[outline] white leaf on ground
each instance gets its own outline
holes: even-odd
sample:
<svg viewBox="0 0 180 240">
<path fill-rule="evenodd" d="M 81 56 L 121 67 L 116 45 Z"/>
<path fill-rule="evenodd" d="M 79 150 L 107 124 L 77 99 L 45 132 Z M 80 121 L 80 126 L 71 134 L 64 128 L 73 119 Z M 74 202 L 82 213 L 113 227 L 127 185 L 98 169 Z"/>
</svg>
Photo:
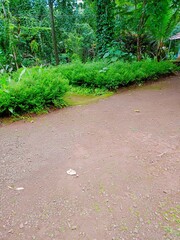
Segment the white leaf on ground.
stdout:
<svg viewBox="0 0 180 240">
<path fill-rule="evenodd" d="M 23 187 L 19 187 L 14 190 L 20 191 L 25 189 Z"/>
<path fill-rule="evenodd" d="M 69 169 L 67 172 L 67 174 L 72 176 L 75 175 L 76 175 L 76 171 L 72 169 Z"/>
</svg>

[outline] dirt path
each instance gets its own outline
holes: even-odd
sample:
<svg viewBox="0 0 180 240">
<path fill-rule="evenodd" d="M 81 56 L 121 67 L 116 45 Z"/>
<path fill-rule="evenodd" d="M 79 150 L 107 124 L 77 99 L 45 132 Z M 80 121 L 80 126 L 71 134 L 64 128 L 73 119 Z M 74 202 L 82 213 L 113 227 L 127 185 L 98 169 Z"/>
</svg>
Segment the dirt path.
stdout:
<svg viewBox="0 0 180 240">
<path fill-rule="evenodd" d="M 0 128 L 0 235 L 0 239 L 7 240 L 83 240 L 176 240 L 180 238 L 180 75 L 178 75 L 148 86 L 124 92 L 90 105 L 65 109 L 43 116 L 35 118 L 34 123 L 19 122 Z M 65 172 L 71 168 L 77 171 L 78 176 L 70 176 Z"/>
</svg>

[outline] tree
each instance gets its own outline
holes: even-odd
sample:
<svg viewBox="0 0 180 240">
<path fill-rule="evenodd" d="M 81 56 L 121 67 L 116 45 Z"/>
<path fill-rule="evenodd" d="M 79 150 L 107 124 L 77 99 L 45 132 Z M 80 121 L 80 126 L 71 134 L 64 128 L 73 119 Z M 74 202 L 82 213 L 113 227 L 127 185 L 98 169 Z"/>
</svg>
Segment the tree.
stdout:
<svg viewBox="0 0 180 240">
<path fill-rule="evenodd" d="M 146 32 L 146 23 L 148 19 L 149 16 L 147 11 L 147 7 L 148 3 L 152 0 L 131 0 L 127 1 L 117 0 L 117 3 L 119 11 L 119 27 L 121 32 L 123 32 L 128 35 L 125 37 L 131 36 L 136 38 L 136 53 L 137 59 L 139 62 L 142 58 L 142 41 Z"/>
<path fill-rule="evenodd" d="M 140 60 L 147 57 L 152 57 L 156 56 L 159 61 L 162 58 L 164 46 L 172 31 L 180 20 L 179 9 L 180 11 L 180 4 L 179 0 L 85 0 L 81 2 L 75 0 L 0 0 L 0 66 L 3 68 L 17 69 L 23 66 L 30 66 L 42 64 L 57 64 L 72 61 L 77 58 L 83 62 L 98 57 L 106 57 L 111 61 L 116 61 L 122 58 L 126 60 Z"/>
<path fill-rule="evenodd" d="M 16 40 L 19 36 L 17 28 L 15 24 L 14 23 L 17 19 L 12 17 L 12 15 L 10 11 L 10 6 L 9 1 L 5 0 L 2 0 L 1 6 L 2 8 L 2 17 L 4 21 L 3 23 L 4 27 L 3 32 L 4 30 L 4 35 L 3 33 L 4 38 L 3 41 L 5 57 L 9 59 L 9 55 L 10 56 L 15 59 L 14 60 L 14 62 L 17 70 L 19 67 L 17 58 L 18 52 L 17 54 Z"/>
<path fill-rule="evenodd" d="M 57 46 L 56 33 L 54 19 L 54 13 L 53 6 L 54 0 L 48 0 L 49 7 L 50 13 L 51 28 L 52 34 L 52 39 L 54 51 L 55 58 L 56 64 L 57 66 L 59 63 L 58 48 Z"/>
<path fill-rule="evenodd" d="M 102 56 L 105 52 L 108 46 L 111 45 L 112 42 L 114 38 L 114 15 L 115 1 L 113 0 L 97 0 L 97 48 L 100 56 Z"/>
<path fill-rule="evenodd" d="M 149 31 L 155 39 L 157 47 L 156 53 L 156 57 L 158 61 L 160 61 L 164 52 L 164 42 L 170 37 L 171 33 L 177 24 L 180 20 L 179 10 L 180 8 L 180 3 L 176 1 L 168 0 L 159 0 L 161 1 L 152 0 L 150 4 L 148 6 L 149 17 L 147 26 Z"/>
</svg>

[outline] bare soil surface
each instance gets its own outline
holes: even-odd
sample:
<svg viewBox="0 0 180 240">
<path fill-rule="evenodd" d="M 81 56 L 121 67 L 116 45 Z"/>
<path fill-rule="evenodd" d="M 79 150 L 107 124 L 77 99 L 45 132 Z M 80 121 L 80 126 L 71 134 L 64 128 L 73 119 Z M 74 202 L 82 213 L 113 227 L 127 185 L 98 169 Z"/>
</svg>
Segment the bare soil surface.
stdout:
<svg viewBox="0 0 180 240">
<path fill-rule="evenodd" d="M 0 240 L 82 240 L 176 240 L 180 239 L 180 74 L 146 86 L 121 92 L 111 97 L 89 105 L 79 106 L 68 108 L 35 118 L 33 122 L 17 122 L 0 128 Z M 70 168 L 77 172 L 77 176 L 71 176 L 66 173 Z"/>
</svg>

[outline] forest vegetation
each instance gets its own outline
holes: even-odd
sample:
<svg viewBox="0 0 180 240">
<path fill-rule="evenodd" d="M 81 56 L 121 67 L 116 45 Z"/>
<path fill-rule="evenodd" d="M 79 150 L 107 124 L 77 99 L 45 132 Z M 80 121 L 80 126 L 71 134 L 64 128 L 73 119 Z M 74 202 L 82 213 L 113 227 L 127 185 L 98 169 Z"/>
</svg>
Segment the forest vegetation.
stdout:
<svg viewBox="0 0 180 240">
<path fill-rule="evenodd" d="M 0 0 L 0 116 L 30 112 L 35 112 L 51 106 L 60 107 L 67 105 L 63 99 L 64 94 L 72 87 L 79 86 L 83 88 L 114 90 L 122 86 L 126 86 L 132 83 L 139 83 L 145 80 L 155 78 L 161 75 L 173 72 L 177 68 L 170 60 L 174 59 L 178 47 L 173 43 L 169 50 L 169 38 L 180 31 L 180 5 L 179 0 L 68 0 Z"/>
</svg>

